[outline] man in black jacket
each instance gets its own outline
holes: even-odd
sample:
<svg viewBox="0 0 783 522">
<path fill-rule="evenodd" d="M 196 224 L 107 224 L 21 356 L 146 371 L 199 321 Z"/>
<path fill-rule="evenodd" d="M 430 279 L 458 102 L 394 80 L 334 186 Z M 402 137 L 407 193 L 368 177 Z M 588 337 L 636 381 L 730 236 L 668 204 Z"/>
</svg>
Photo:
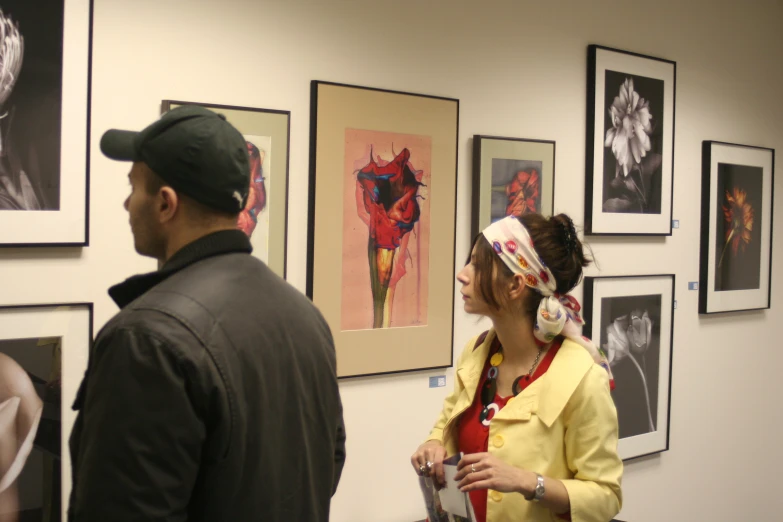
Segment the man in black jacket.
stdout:
<svg viewBox="0 0 783 522">
<path fill-rule="evenodd" d="M 71 522 L 187 521 L 232 522 L 326 522 L 345 459 L 345 439 L 333 341 L 328 325 L 311 302 L 252 255 L 248 238 L 236 228 L 237 215 L 245 207 L 249 186 L 249 166 L 245 138 L 221 116 L 197 106 L 174 109 L 140 133 L 109 130 L 101 140 L 102 152 L 112 159 L 133 162 L 130 174 L 131 194 L 125 202 L 137 252 L 159 259 L 161 270 L 131 278 L 108 291 L 122 310 L 101 329 L 91 350 L 89 364 L 74 405 L 78 415 L 70 441 L 74 479 L 68 515 Z"/>
</svg>

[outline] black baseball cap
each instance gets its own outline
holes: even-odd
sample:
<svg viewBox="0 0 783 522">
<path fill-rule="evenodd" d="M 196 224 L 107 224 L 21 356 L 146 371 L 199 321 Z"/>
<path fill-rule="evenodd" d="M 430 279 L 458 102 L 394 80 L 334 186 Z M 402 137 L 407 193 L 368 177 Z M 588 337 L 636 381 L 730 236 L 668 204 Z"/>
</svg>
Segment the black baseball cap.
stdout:
<svg viewBox="0 0 783 522">
<path fill-rule="evenodd" d="M 175 108 L 141 131 L 109 130 L 104 133 L 100 142 L 101 152 L 111 159 L 121 161 L 144 162 L 173 189 L 211 208 L 228 212 L 240 212 L 245 206 L 249 192 L 250 176 L 249 158 L 245 139 L 240 132 L 227 121 L 223 115 L 195 105 L 188 105 Z"/>
</svg>

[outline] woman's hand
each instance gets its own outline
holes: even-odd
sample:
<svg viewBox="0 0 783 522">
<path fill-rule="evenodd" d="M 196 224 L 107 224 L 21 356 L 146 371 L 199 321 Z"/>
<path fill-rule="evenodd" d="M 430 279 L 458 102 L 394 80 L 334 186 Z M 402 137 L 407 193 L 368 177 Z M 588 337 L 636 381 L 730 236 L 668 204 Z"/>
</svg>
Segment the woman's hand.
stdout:
<svg viewBox="0 0 783 522">
<path fill-rule="evenodd" d="M 516 492 L 528 496 L 532 490 L 527 487 L 530 483 L 535 484 L 536 478 L 534 474 L 528 471 L 515 467 L 504 462 L 489 453 L 465 454 L 458 464 L 458 471 L 455 478 L 461 491 L 465 492 L 482 489 L 489 489 L 506 493 Z"/>
<path fill-rule="evenodd" d="M 423 443 L 411 457 L 411 464 L 418 475 L 434 477 L 437 485 L 441 487 L 445 485 L 445 478 L 443 466 L 443 461 L 446 455 L 446 451 L 441 442 L 433 440 Z"/>
</svg>

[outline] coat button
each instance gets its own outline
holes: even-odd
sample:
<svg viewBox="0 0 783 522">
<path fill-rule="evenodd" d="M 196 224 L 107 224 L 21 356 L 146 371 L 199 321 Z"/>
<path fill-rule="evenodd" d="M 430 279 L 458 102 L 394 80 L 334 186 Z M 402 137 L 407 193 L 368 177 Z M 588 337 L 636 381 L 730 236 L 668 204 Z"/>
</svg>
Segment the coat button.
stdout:
<svg viewBox="0 0 783 522">
<path fill-rule="evenodd" d="M 490 497 L 493 501 L 498 502 L 502 501 L 503 495 L 503 494 L 497 491 L 491 491 L 490 493 Z"/>
<path fill-rule="evenodd" d="M 504 439 L 501 435 L 497 435 L 493 438 L 492 442 L 494 447 L 499 448 L 503 447 L 504 443 Z"/>
</svg>

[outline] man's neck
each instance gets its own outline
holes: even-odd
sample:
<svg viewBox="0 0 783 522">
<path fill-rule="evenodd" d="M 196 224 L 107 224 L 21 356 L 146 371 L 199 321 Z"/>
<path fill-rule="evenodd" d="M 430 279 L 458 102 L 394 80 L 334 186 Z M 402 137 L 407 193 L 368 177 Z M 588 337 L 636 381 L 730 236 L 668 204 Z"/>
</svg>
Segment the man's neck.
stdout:
<svg viewBox="0 0 783 522">
<path fill-rule="evenodd" d="M 186 246 L 199 239 L 216 232 L 231 230 L 235 230 L 236 226 L 226 225 L 217 225 L 212 227 L 198 228 L 190 228 L 179 233 L 172 235 L 166 245 L 165 252 L 165 257 L 162 259 L 158 259 L 158 268 L 160 268 L 178 252 Z"/>
</svg>

